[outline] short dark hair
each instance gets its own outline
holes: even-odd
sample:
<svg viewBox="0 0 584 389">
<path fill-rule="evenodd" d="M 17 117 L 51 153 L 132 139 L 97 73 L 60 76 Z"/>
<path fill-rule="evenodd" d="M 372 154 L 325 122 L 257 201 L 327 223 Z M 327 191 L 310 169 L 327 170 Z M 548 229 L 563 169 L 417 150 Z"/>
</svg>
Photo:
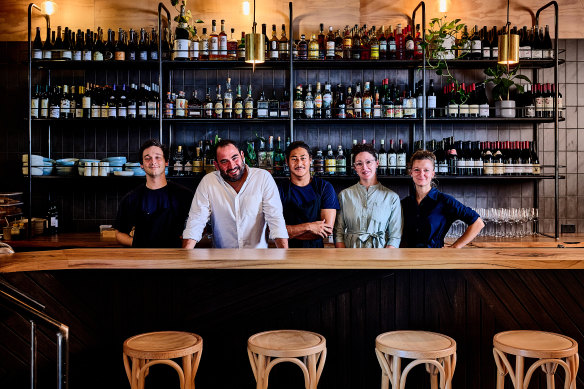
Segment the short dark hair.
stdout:
<svg viewBox="0 0 584 389">
<path fill-rule="evenodd" d="M 228 139 L 221 139 L 215 146 L 214 152 L 215 150 L 215 155 L 217 155 L 217 149 L 221 147 L 225 147 L 229 145 L 233 145 L 240 153 L 241 150 L 239 146 L 235 141 Z"/>
<path fill-rule="evenodd" d="M 143 163 L 143 152 L 148 148 L 154 146 L 159 147 L 162 151 L 165 162 L 169 161 L 169 152 L 168 147 L 160 142 L 159 140 L 155 139 L 149 139 L 142 144 L 139 150 L 139 159 L 140 163 Z"/>
<path fill-rule="evenodd" d="M 351 154 L 354 156 L 362 152 L 367 152 L 374 156 L 375 160 L 377 160 L 377 152 L 374 147 L 370 144 L 358 144 L 352 147 Z"/>
<path fill-rule="evenodd" d="M 310 148 L 305 142 L 301 141 L 293 141 L 285 151 L 286 158 L 287 162 L 289 160 L 291 151 L 297 148 L 302 148 L 306 150 L 310 158 L 311 156 L 311 152 Z"/>
</svg>

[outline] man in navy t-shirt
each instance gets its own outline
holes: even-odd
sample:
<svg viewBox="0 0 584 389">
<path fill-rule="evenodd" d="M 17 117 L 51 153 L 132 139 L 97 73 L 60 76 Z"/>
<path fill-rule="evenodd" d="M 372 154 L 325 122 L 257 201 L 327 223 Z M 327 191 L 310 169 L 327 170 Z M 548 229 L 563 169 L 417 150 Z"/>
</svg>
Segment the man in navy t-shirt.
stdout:
<svg viewBox="0 0 584 389">
<path fill-rule="evenodd" d="M 323 238 L 327 238 L 332 232 L 337 211 L 340 207 L 334 189 L 330 183 L 319 178 L 310 176 L 311 155 L 309 146 L 300 140 L 290 144 L 286 152 L 286 160 L 290 170 L 290 181 L 286 180 L 278 184 L 280 195 L 282 202 L 287 231 L 289 235 L 289 248 L 324 248 Z"/>
<path fill-rule="evenodd" d="M 117 216 L 114 226 L 118 242 L 126 246 L 146 248 L 180 248 L 182 244 L 181 236 L 183 231 L 193 197 L 192 191 L 180 185 L 166 180 L 165 169 L 168 164 L 168 149 L 156 140 L 152 139 L 143 144 L 139 152 L 142 167 L 146 174 L 146 182 L 124 196 L 119 205 Z"/>
</svg>

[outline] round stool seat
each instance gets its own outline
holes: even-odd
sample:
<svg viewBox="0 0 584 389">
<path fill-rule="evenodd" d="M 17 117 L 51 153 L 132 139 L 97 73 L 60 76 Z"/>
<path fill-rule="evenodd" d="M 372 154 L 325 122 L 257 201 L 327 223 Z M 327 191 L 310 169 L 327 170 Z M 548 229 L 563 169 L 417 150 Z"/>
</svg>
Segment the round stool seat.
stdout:
<svg viewBox="0 0 584 389">
<path fill-rule="evenodd" d="M 578 352 L 578 343 L 573 339 L 564 335 L 549 332 L 526 330 L 516 330 L 503 332 L 496 334 L 493 339 L 493 343 L 494 347 L 506 353 L 531 358 L 562 358 L 572 356 Z"/>
<path fill-rule="evenodd" d="M 134 336 L 126 340 L 123 345 L 123 351 L 127 356 L 143 359 L 172 359 L 195 353 L 202 348 L 202 339 L 199 335 L 192 333 L 172 331 L 147 333 Z"/>
<path fill-rule="evenodd" d="M 326 346 L 326 339 L 321 335 L 313 332 L 297 330 L 277 330 L 273 331 L 268 331 L 256 334 L 252 336 L 248 339 L 248 348 L 255 353 L 273 357 L 300 357 L 318 353 L 324 350 Z"/>
<path fill-rule="evenodd" d="M 445 335 L 437 333 L 424 331 L 414 331 L 405 330 L 384 333 L 379 335 L 376 339 L 376 348 L 384 353 L 410 359 L 437 358 L 445 357 L 453 354 L 456 350 L 456 342 L 451 338 Z"/>
</svg>

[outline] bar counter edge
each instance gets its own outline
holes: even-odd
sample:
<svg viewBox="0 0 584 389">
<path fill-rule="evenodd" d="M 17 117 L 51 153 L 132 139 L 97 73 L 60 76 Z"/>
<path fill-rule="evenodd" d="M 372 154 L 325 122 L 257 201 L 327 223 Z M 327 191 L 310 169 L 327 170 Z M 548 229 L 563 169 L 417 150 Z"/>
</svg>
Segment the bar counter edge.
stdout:
<svg viewBox="0 0 584 389">
<path fill-rule="evenodd" d="M 0 255 L 0 273 L 60 270 L 89 269 L 422 269 L 534 269 L 584 269 L 584 250 L 576 248 L 527 248 L 435 249 L 260 249 L 131 249 L 106 248 L 102 249 L 70 249 L 47 251 L 37 251 L 4 255 Z"/>
</svg>

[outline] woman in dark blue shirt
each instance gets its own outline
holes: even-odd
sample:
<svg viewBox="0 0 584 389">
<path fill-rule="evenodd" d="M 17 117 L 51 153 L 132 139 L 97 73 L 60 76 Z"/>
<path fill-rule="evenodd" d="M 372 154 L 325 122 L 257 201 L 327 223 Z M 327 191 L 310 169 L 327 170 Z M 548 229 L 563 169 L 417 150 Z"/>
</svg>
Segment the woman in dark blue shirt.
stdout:
<svg viewBox="0 0 584 389">
<path fill-rule="evenodd" d="M 453 223 L 457 220 L 461 220 L 469 226 L 462 236 L 452 244 L 451 248 L 461 248 L 474 239 L 485 225 L 477 213 L 470 208 L 465 206 L 451 196 L 438 191 L 433 185 L 435 158 L 434 153 L 424 150 L 419 150 L 413 154 L 410 160 L 411 168 L 411 174 L 415 188 L 415 194 L 402 199 L 402 207 L 404 219 L 403 233 L 400 247 L 416 247 L 439 248 L 444 247 L 444 238 Z"/>
</svg>

